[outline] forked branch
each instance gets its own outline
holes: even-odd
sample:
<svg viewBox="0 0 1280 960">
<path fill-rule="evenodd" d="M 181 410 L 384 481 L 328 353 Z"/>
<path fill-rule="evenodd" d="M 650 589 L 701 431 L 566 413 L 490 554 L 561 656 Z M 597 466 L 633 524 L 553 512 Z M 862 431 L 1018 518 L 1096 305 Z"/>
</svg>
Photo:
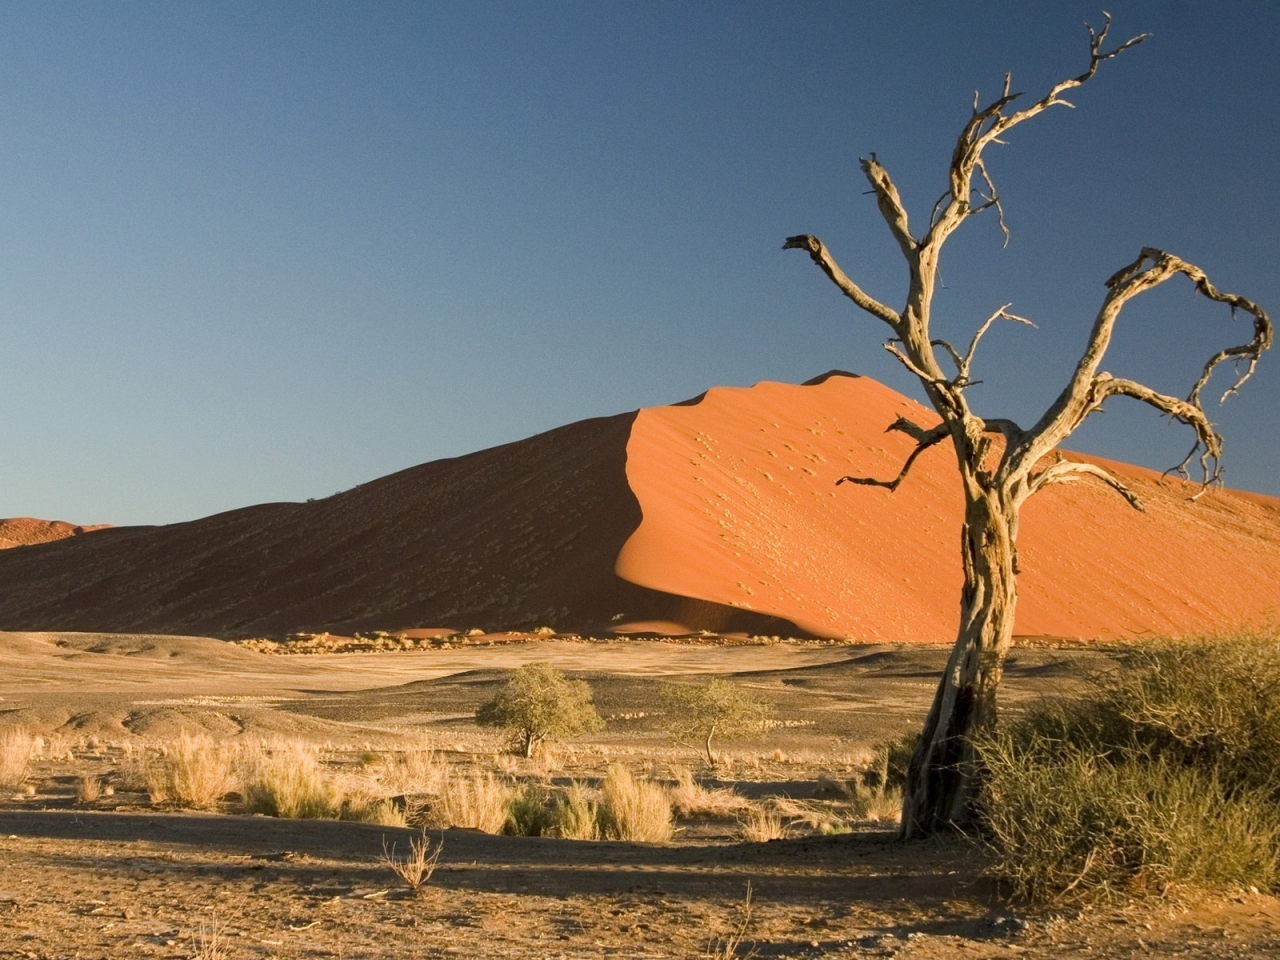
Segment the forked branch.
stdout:
<svg viewBox="0 0 1280 960">
<path fill-rule="evenodd" d="M 1034 328 L 1036 325 L 1029 319 L 1007 312 L 1012 303 L 1006 303 L 986 319 L 975 332 L 965 353 L 962 357 L 953 345 L 944 340 L 932 340 L 933 346 L 940 346 L 947 351 L 957 368 L 957 375 L 952 384 L 962 387 L 971 383 L 970 370 L 978 344 L 996 320 L 1004 319 L 1023 324 Z"/>
<path fill-rule="evenodd" d="M 1111 24 L 1111 16 L 1104 13 L 1105 25 L 1099 32 L 1088 26 L 1090 38 L 1090 59 L 1088 68 L 1081 75 L 1058 82 L 1040 99 L 1022 110 L 1006 113 L 1006 109 L 1022 95 L 1011 91 L 1011 76 L 1006 74 L 1002 95 L 980 109 L 976 92 L 973 113 L 956 141 L 950 168 L 950 188 L 936 206 L 929 233 L 921 242 L 921 246 L 939 246 L 964 219 L 994 206 L 1000 216 L 1000 225 L 1007 244 L 1008 234 L 996 190 L 983 164 L 982 153 L 990 143 L 1003 143 L 1000 137 L 1013 127 L 1056 105 L 1071 107 L 1071 103 L 1063 98 L 1063 94 L 1090 81 L 1102 63 L 1143 42 L 1148 34 L 1139 34 L 1109 51 L 1103 49 Z M 975 170 L 981 175 L 988 192 L 980 195 L 983 202 L 976 204 L 970 199 L 975 191 L 973 180 Z"/>
<path fill-rule="evenodd" d="M 1221 398 L 1223 402 L 1251 376 L 1261 356 L 1274 342 L 1274 329 L 1268 314 L 1250 299 L 1217 290 L 1202 269 L 1160 249 L 1144 248 L 1137 259 L 1108 279 L 1106 296 L 1094 324 L 1086 349 L 1070 382 L 1029 435 L 1017 458 L 1024 466 L 1038 461 L 1076 429 L 1089 416 L 1098 411 L 1109 397 L 1120 396 L 1138 400 L 1193 428 L 1197 442 L 1188 456 L 1176 470 L 1185 477 L 1185 466 L 1198 452 L 1205 485 L 1221 480 L 1222 439 L 1204 409 L 1201 394 L 1217 367 L 1228 359 L 1237 362 L 1237 377 Z M 1228 305 L 1234 313 L 1244 311 L 1253 316 L 1253 336 L 1247 343 L 1225 348 L 1210 357 L 1185 400 L 1163 394 L 1133 380 L 1117 378 L 1098 369 L 1107 352 L 1122 309 L 1130 300 L 1176 276 L 1185 276 L 1193 282 L 1197 291 L 1210 299 Z"/>
</svg>

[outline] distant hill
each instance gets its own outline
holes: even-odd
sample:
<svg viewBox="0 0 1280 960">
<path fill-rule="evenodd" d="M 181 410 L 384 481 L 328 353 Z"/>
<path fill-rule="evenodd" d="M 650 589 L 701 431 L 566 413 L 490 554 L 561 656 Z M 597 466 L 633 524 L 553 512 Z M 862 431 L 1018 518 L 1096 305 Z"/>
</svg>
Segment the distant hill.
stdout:
<svg viewBox="0 0 1280 960">
<path fill-rule="evenodd" d="M 316 502 L 262 504 L 179 525 L 114 528 L 0 554 L 0 629 L 133 631 L 233 636 L 432 627 L 683 632 L 699 629 L 907 640 L 950 640 L 958 617 L 960 498 L 953 454 L 944 445 L 925 453 L 898 492 L 834 483 L 846 473 L 892 477 L 912 443 L 884 428 L 900 414 L 926 426 L 937 418 L 909 399 L 869 379 L 834 373 L 802 386 L 766 382 L 750 388 L 715 388 L 691 402 L 575 423 L 522 441 L 409 469 Z M 1105 488 L 1086 483 L 1047 489 L 1023 509 L 1018 633 L 1096 638 L 1192 632 L 1276 621 L 1280 605 L 1280 499 L 1218 490 L 1190 504 L 1184 486 L 1137 467 L 1111 463 L 1148 503 L 1139 514 Z"/>
<path fill-rule="evenodd" d="M 0 519 L 0 550 L 49 542 L 108 528 L 111 525 L 74 525 L 64 521 L 21 517 L 17 518 Z"/>
</svg>

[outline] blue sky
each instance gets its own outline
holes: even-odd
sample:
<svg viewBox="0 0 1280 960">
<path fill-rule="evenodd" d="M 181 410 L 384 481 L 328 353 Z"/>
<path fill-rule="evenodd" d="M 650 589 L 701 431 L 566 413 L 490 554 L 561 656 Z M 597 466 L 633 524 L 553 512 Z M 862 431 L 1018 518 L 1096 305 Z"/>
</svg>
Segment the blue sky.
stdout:
<svg viewBox="0 0 1280 960">
<path fill-rule="evenodd" d="M 1101 21 L 1095 3 L 1049 3 L 741 3 L 13 4 L 0 13 L 0 350 L 6 374 L 0 382 L 0 513 L 119 524 L 175 522 L 261 501 L 316 498 L 417 463 L 518 439 L 577 419 L 685 399 L 713 385 L 804 380 L 830 368 L 853 369 L 920 396 L 880 346 L 884 331 L 850 306 L 801 254 L 779 249 L 789 233 L 819 234 L 850 273 L 879 298 L 900 304 L 905 272 L 857 169 L 858 156 L 877 151 L 921 223 L 944 184 L 946 163 L 976 88 L 996 94 L 1006 68 L 1029 95 L 1086 64 L 1084 20 Z M 1217 284 L 1280 312 L 1280 108 L 1280 5 L 1167 2 L 1110 4 L 1117 38 L 1148 30 L 1153 38 L 1105 68 L 1063 108 L 1019 128 L 988 162 L 1003 197 L 1013 241 L 1002 251 L 995 219 L 972 220 L 947 250 L 935 325 L 959 338 L 1005 301 L 1040 326 L 994 330 L 976 366 L 978 411 L 1032 421 L 1054 397 L 1077 358 L 1107 277 L 1151 244 L 1202 265 Z M 1210 352 L 1248 337 L 1244 325 L 1174 284 L 1127 313 L 1106 368 L 1182 395 Z M 1280 495 L 1280 351 L 1215 415 L 1226 437 L 1230 484 Z M 1144 408 L 1118 404 L 1079 433 L 1073 446 L 1163 469 L 1183 456 L 1192 435 Z"/>
</svg>

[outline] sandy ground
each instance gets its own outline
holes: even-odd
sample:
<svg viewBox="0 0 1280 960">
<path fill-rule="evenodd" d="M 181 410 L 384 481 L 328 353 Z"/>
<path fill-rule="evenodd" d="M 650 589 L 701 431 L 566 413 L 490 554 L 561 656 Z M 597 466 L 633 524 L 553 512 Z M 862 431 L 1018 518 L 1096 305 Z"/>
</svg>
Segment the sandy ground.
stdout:
<svg viewBox="0 0 1280 960">
<path fill-rule="evenodd" d="M 121 744 L 161 739 L 195 727 L 233 738 L 278 732 L 355 748 L 424 736 L 482 751 L 469 713 L 500 683 L 503 669 L 543 659 L 588 676 L 611 729 L 580 751 L 602 751 L 637 766 L 671 746 L 638 715 L 652 696 L 652 678 L 728 674 L 768 699 L 796 725 L 733 748 L 739 789 L 813 793 L 818 775 L 866 744 L 918 724 L 947 651 L 934 646 L 704 646 L 636 641 L 601 644 L 555 641 L 497 647 L 388 654 L 269 656 L 201 638 L 0 634 L 0 723 L 19 723 L 68 742 L 72 757 L 37 766 L 37 795 L 0 801 L 0 955 L 26 958 L 207 957 L 700 957 L 713 955 L 714 940 L 735 929 L 748 881 L 755 901 L 738 956 L 955 958 L 1034 957 L 1280 957 L 1280 905 L 1269 896 L 1249 894 L 1209 904 L 1078 911 L 1009 906 L 985 875 L 982 847 L 957 839 L 901 845 L 884 828 L 758 843 L 741 842 L 727 828 L 684 829 L 668 844 L 628 844 L 492 836 L 465 830 L 445 830 L 442 862 L 425 895 L 412 896 L 379 861 L 383 840 L 405 846 L 412 830 L 367 824 L 166 811 L 124 793 L 81 804 L 73 797 L 76 772 L 110 772 Z M 1111 661 L 1106 648 L 1017 649 L 1009 668 L 1006 704 L 1070 690 Z"/>
</svg>

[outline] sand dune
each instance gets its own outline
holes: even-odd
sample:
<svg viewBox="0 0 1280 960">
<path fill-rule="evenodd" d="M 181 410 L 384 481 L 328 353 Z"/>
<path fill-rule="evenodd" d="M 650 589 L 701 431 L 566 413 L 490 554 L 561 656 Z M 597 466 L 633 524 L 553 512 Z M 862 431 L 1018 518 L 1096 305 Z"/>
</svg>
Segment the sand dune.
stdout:
<svg viewBox="0 0 1280 960">
<path fill-rule="evenodd" d="M 63 521 L 20 517 L 0 519 L 0 550 L 49 542 L 108 528 L 110 525 L 76 525 Z"/>
<path fill-rule="evenodd" d="M 834 483 L 843 474 L 893 478 L 914 445 L 908 436 L 883 430 L 900 415 L 926 427 L 938 422 L 933 412 L 869 378 L 833 375 L 803 386 L 767 382 L 748 389 L 713 388 L 695 405 L 646 409 L 639 413 L 628 449 L 628 478 L 645 517 L 620 554 L 617 570 L 628 580 L 653 588 L 780 616 L 815 634 L 879 638 L 944 640 L 955 635 L 960 584 L 959 545 L 962 504 L 952 451 L 943 445 L 924 453 L 898 491 Z M 1024 635 L 1111 637 L 1213 630 L 1243 623 L 1262 625 L 1280 618 L 1280 499 L 1219 490 L 1191 504 L 1186 487 L 1141 468 L 1068 453 L 1069 458 L 1102 463 L 1124 477 L 1143 499 L 1148 512 L 1139 514 L 1106 487 L 1086 483 L 1048 488 L 1026 506 L 1019 535 L 1021 572 L 1017 630 Z"/>
<path fill-rule="evenodd" d="M 0 553 L 0 629 L 106 631 L 232 635 L 443 627 L 496 631 L 547 625 L 560 631 L 805 633 L 866 639 L 947 640 L 953 634 L 958 608 L 960 499 L 951 452 L 943 446 L 925 453 L 899 491 L 834 484 L 845 473 L 892 477 L 910 448 L 910 439 L 884 430 L 900 413 L 924 425 L 936 419 L 919 405 L 870 379 L 835 373 L 801 386 L 766 382 L 751 388 L 716 388 L 691 402 L 576 423 L 513 444 L 415 467 L 317 502 L 260 505 L 180 525 L 121 528 Z M 1139 468 L 1114 464 L 1148 503 L 1141 515 L 1105 488 L 1087 483 L 1049 489 L 1028 504 L 1022 524 L 1019 634 L 1114 637 L 1210 630 L 1280 620 L 1280 499 L 1220 490 L 1191 504 L 1186 489 Z"/>
</svg>

